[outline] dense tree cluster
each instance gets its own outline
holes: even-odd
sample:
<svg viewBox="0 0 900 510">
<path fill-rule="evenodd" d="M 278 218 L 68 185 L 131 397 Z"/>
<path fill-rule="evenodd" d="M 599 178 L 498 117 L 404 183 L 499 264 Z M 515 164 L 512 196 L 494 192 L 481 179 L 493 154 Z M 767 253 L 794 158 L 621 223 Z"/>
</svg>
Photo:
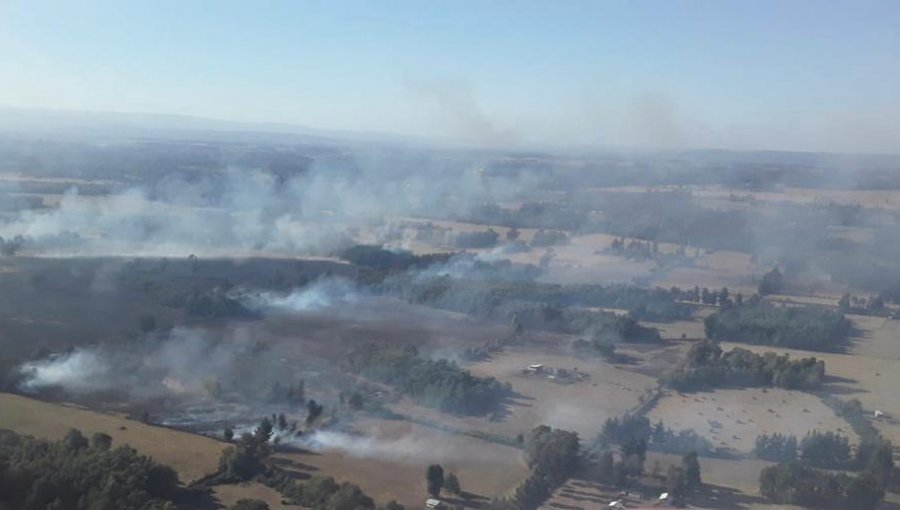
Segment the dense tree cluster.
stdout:
<svg viewBox="0 0 900 510">
<path fill-rule="evenodd" d="M 685 454 L 691 452 L 696 452 L 702 454 L 709 454 L 714 452 L 714 447 L 711 442 L 691 429 L 686 429 L 677 431 L 667 427 L 660 421 L 652 425 L 648 418 L 638 415 L 627 414 L 620 418 L 616 417 L 607 419 L 598 438 L 600 443 L 611 443 L 623 445 L 633 444 L 637 441 L 643 442 L 644 447 L 667 453 Z"/>
<path fill-rule="evenodd" d="M 500 236 L 493 228 L 483 231 L 461 232 L 457 234 L 455 241 L 455 247 L 463 249 L 470 249 L 491 248 L 497 245 Z"/>
<path fill-rule="evenodd" d="M 180 489 L 177 474 L 171 468 L 157 463 L 127 446 L 112 449 L 110 437 L 99 433 L 90 441 L 74 428 L 61 441 L 52 442 L 25 437 L 8 432 L 0 432 L 0 506 L 24 510 L 174 510 Z"/>
<path fill-rule="evenodd" d="M 759 283 L 758 288 L 759 295 L 778 294 L 784 289 L 784 275 L 779 271 L 778 267 L 774 267 L 772 270 L 764 274 Z"/>
<path fill-rule="evenodd" d="M 246 432 L 242 434 L 235 445 L 227 447 L 222 451 L 219 461 L 220 478 L 224 481 L 246 481 L 263 474 L 267 471 L 267 460 L 272 451 L 269 441 L 274 433 L 274 424 L 268 418 L 264 418 L 253 433 Z"/>
<path fill-rule="evenodd" d="M 808 306 L 778 307 L 764 301 L 760 300 L 753 303 L 721 309 L 704 320 L 706 336 L 710 339 L 813 350 L 828 351 L 836 350 L 845 344 L 851 329 L 851 323 L 840 312 L 823 308 Z"/>
<path fill-rule="evenodd" d="M 491 510 L 533 510 L 539 508 L 546 499 L 578 469 L 580 460 L 580 443 L 576 433 L 541 425 L 532 430 L 523 438 L 525 453 L 525 459 L 531 469 L 529 476 L 518 486 L 512 497 L 494 499 L 487 508 Z"/>
<path fill-rule="evenodd" d="M 840 299 L 838 304 L 839 310 L 843 313 L 852 313 L 866 315 L 887 315 L 891 311 L 885 307 L 885 300 L 883 296 L 879 295 L 872 296 L 868 298 L 861 296 L 857 296 L 846 293 Z"/>
<path fill-rule="evenodd" d="M 800 443 L 801 460 L 810 466 L 828 469 L 842 469 L 847 467 L 851 460 L 851 448 L 848 437 L 832 431 L 812 431 L 805 436 Z"/>
<path fill-rule="evenodd" d="M 358 266 L 382 270 L 393 270 L 400 271 L 412 268 L 423 268 L 436 263 L 446 262 L 453 254 L 438 254 L 416 255 L 406 250 L 388 250 L 376 245 L 355 245 L 346 249 L 339 254 L 340 258 Z"/>
<path fill-rule="evenodd" d="M 834 473 L 809 467 L 797 462 L 790 462 L 764 468 L 760 474 L 760 494 L 778 504 L 790 504 L 808 507 L 814 509 L 844 509 L 875 510 L 884 496 L 884 485 L 877 475 L 868 471 L 855 476 L 842 473 Z"/>
<path fill-rule="evenodd" d="M 825 376 L 825 362 L 812 357 L 792 361 L 789 355 L 780 355 L 770 352 L 760 355 L 743 348 L 736 348 L 724 353 L 716 340 L 701 340 L 693 344 L 689 350 L 684 364 L 665 378 L 667 385 L 680 391 L 693 391 L 723 387 L 772 386 L 793 389 L 815 390 L 821 387 Z"/>
<path fill-rule="evenodd" d="M 601 198 L 593 198 L 603 202 L 603 214 L 588 217 L 581 227 L 582 231 L 607 233 L 623 237 L 696 246 L 712 249 L 729 249 L 744 251 L 751 249 L 748 219 L 744 211 L 715 209 L 701 205 L 692 199 L 690 193 L 678 191 L 639 193 L 604 193 Z"/>
<path fill-rule="evenodd" d="M 445 481 L 443 467 L 438 464 L 431 464 L 426 471 L 426 485 L 428 494 L 435 498 L 439 497 Z"/>
<path fill-rule="evenodd" d="M 778 462 L 789 462 L 797 459 L 798 441 L 796 436 L 777 433 L 769 434 L 765 433 L 756 437 L 754 452 L 757 457 L 761 459 Z"/>
<path fill-rule="evenodd" d="M 283 385 L 277 381 L 271 386 L 266 396 L 266 400 L 270 403 L 277 404 L 298 404 L 302 405 L 306 402 L 305 395 L 305 381 L 301 380 L 296 384 Z"/>
<path fill-rule="evenodd" d="M 509 384 L 504 384 L 493 378 L 481 378 L 473 376 L 467 371 L 460 369 L 455 363 L 445 360 L 432 360 L 420 357 L 414 347 L 399 348 L 383 347 L 369 344 L 352 353 L 349 359 L 352 371 L 383 383 L 389 384 L 421 403 L 451 413 L 478 415 L 494 411 L 511 391 Z"/>
<path fill-rule="evenodd" d="M 183 308 L 188 314 L 209 319 L 234 318 L 253 318 L 257 316 L 254 312 L 245 307 L 241 302 L 234 298 L 223 288 L 216 288 L 210 290 L 193 292 L 187 295 L 183 302 Z"/>
<path fill-rule="evenodd" d="M 227 509 L 230 510 L 271 510 L 267 503 L 261 500 L 255 499 L 248 499 L 244 498 L 237 501 Z"/>
<path fill-rule="evenodd" d="M 744 300 L 742 294 L 738 293 L 732 297 L 727 287 L 718 290 L 696 286 L 691 289 L 683 289 L 676 287 L 671 287 L 670 292 L 675 300 L 707 305 L 717 305 L 723 307 L 727 307 L 736 304 L 739 306 L 743 304 Z"/>
<path fill-rule="evenodd" d="M 671 498 L 672 503 L 676 506 L 683 506 L 685 498 L 690 494 L 698 490 L 702 484 L 700 467 L 698 457 L 696 452 L 691 452 L 686 454 L 682 457 L 680 465 L 670 465 L 666 474 L 666 486 Z"/>
<path fill-rule="evenodd" d="M 621 341 L 630 342 L 659 342 L 661 338 L 658 330 L 643 326 L 631 317 L 619 315 L 609 312 L 575 309 L 552 305 L 524 306 L 512 313 L 512 323 L 523 330 L 537 330 L 550 331 L 571 334 L 591 333 L 593 337 L 599 341 L 617 342 Z"/>
<path fill-rule="evenodd" d="M 0 236 L 0 256 L 12 256 L 16 254 L 20 249 L 24 243 L 24 238 L 17 236 L 14 238 L 7 240 Z"/>
<path fill-rule="evenodd" d="M 375 510 L 374 502 L 356 485 L 349 483 L 338 484 L 332 477 L 315 476 L 305 482 L 301 482 L 269 465 L 268 459 L 272 452 L 271 440 L 276 426 L 282 429 L 286 427 L 286 420 L 281 416 L 274 420 L 265 417 L 253 432 L 242 434 L 235 445 L 227 447 L 222 453 L 219 463 L 220 470 L 218 476 L 209 481 L 213 483 L 232 482 L 257 479 L 279 491 L 289 504 L 301 505 L 314 510 Z"/>
<path fill-rule="evenodd" d="M 288 504 L 301 506 L 314 510 L 375 510 L 375 502 L 356 485 L 348 482 L 338 483 L 331 476 L 316 475 L 309 479 L 302 482 L 284 473 L 278 473 L 267 477 L 262 481 L 280 492 Z M 386 508 L 390 510 L 403 510 L 402 506 L 392 502 Z"/>
<path fill-rule="evenodd" d="M 563 245 L 569 243 L 569 238 L 565 232 L 558 230 L 548 230 L 540 229 L 535 232 L 530 244 L 534 247 L 547 247 L 557 245 Z"/>
</svg>

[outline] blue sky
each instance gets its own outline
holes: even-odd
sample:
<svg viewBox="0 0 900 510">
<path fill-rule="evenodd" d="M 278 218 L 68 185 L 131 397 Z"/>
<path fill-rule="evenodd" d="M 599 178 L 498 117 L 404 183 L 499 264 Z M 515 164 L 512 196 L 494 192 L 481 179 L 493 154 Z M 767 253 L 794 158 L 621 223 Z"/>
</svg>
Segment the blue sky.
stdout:
<svg viewBox="0 0 900 510">
<path fill-rule="evenodd" d="M 900 152 L 900 2 L 757 1 L 475 2 L 422 0 L 413 2 L 339 1 L 78 1 L 0 0 L 0 105 L 201 115 L 232 120 L 286 122 L 321 128 L 387 132 L 456 139 L 479 145 L 628 146 L 674 148 L 695 147 Z"/>
</svg>

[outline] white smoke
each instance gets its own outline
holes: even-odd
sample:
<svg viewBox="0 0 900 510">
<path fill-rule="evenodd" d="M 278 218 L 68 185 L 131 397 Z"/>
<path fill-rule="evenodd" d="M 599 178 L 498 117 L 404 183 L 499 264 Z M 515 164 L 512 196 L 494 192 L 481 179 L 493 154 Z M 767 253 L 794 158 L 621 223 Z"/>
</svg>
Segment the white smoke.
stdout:
<svg viewBox="0 0 900 510">
<path fill-rule="evenodd" d="M 25 363 L 20 369 L 25 378 L 21 386 L 24 391 L 35 391 L 49 387 L 56 387 L 61 386 L 74 393 L 81 393 L 105 389 L 107 386 L 105 382 L 110 372 L 110 366 L 104 358 L 96 351 L 85 349 L 77 349 L 70 353 L 53 357 L 43 360 Z"/>
<path fill-rule="evenodd" d="M 463 451 L 445 444 L 408 435 L 404 435 L 397 438 L 382 438 L 350 434 L 336 431 L 320 430 L 308 435 L 281 440 L 315 451 L 334 451 L 354 457 L 363 458 L 375 458 L 402 461 L 416 460 L 421 459 L 423 452 L 428 452 L 429 458 L 438 459 L 443 462 L 471 460 L 471 452 Z"/>
<path fill-rule="evenodd" d="M 289 293 L 262 292 L 242 295 L 239 298 L 245 306 L 254 310 L 292 313 L 314 311 L 328 308 L 352 305 L 359 301 L 359 291 L 353 283 L 346 279 L 340 278 L 324 278 L 300 289 L 295 290 Z"/>
<path fill-rule="evenodd" d="M 216 338 L 209 332 L 186 328 L 176 328 L 164 339 L 146 337 L 138 344 L 112 344 L 75 350 L 68 354 L 53 355 L 43 360 L 25 363 L 19 367 L 24 380 L 20 384 L 22 391 L 34 391 L 54 387 L 75 395 L 105 391 L 124 391 L 136 398 L 170 395 L 203 394 L 208 393 L 210 384 L 238 371 L 240 361 L 264 355 L 253 351 L 253 344 L 238 331 L 224 338 Z"/>
</svg>

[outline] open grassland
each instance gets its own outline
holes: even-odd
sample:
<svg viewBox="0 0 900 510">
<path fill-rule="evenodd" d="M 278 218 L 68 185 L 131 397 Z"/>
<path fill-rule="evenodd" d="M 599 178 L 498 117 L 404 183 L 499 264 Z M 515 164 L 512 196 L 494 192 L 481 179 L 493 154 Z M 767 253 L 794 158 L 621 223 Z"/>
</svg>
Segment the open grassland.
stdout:
<svg viewBox="0 0 900 510">
<path fill-rule="evenodd" d="M 800 392 L 780 389 L 766 389 L 750 388 L 741 390 L 723 389 L 710 392 L 690 394 L 669 393 L 660 400 L 648 416 L 652 421 L 661 420 L 668 426 L 677 429 L 693 429 L 711 441 L 715 446 L 734 449 L 744 453 L 752 453 L 757 435 L 765 433 L 791 434 L 800 437 L 813 430 L 842 432 L 855 440 L 855 435 L 847 422 L 838 416 L 814 395 Z"/>
<path fill-rule="evenodd" d="M 48 403 L 12 394 L 0 393 L 0 429 L 7 429 L 22 434 L 51 439 L 60 439 L 72 428 L 80 429 L 87 437 L 96 432 L 103 432 L 113 437 L 114 445 L 129 444 L 140 452 L 174 468 L 183 482 L 190 482 L 216 471 L 220 453 L 225 445 L 213 439 L 165 428 L 151 426 L 116 415 L 102 413 L 60 404 Z"/>
</svg>

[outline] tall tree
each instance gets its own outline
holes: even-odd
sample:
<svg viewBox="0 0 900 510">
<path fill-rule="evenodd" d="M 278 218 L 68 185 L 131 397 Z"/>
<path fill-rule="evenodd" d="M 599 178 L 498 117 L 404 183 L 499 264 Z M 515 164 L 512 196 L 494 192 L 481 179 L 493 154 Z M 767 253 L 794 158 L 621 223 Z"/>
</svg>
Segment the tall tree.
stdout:
<svg viewBox="0 0 900 510">
<path fill-rule="evenodd" d="M 693 491 L 699 488 L 702 485 L 700 465 L 698 460 L 698 456 L 696 452 L 691 452 L 684 455 L 682 459 L 682 468 L 684 473 L 687 491 Z"/>
<path fill-rule="evenodd" d="M 432 497 L 437 498 L 440 494 L 440 492 L 444 484 L 444 471 L 441 465 L 437 464 L 433 464 L 428 467 L 426 473 L 427 491 Z"/>
</svg>

